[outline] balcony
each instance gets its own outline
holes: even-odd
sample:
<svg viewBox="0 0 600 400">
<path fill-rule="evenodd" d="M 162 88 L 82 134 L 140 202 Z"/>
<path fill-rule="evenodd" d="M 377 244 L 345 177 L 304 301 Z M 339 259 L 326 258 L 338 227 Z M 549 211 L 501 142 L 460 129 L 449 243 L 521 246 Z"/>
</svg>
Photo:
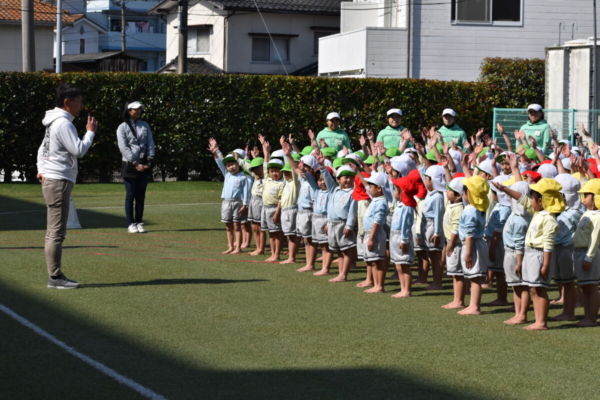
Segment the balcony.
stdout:
<svg viewBox="0 0 600 400">
<path fill-rule="evenodd" d="M 87 2 L 87 12 L 117 11 L 121 11 L 121 8 L 109 0 L 92 0 Z M 158 1 L 130 1 L 126 3 L 127 9 L 139 12 L 146 12 L 158 3 Z"/>
<path fill-rule="evenodd" d="M 403 78 L 407 76 L 406 68 L 407 52 L 407 32 L 405 28 L 366 27 L 355 30 L 325 37 L 319 39 L 319 76 L 355 77 Z"/>
<path fill-rule="evenodd" d="M 148 51 L 157 51 L 162 52 L 166 51 L 166 34 L 154 33 L 131 33 L 126 35 L 126 44 L 127 50 Z M 101 50 L 121 50 L 121 32 L 110 32 L 99 36 L 99 46 Z"/>
</svg>

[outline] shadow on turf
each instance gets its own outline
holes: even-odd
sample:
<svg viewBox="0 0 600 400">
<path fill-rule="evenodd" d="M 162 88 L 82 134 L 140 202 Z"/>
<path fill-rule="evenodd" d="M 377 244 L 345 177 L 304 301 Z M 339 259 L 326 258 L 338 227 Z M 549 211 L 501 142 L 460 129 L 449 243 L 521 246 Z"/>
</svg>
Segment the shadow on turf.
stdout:
<svg viewBox="0 0 600 400">
<path fill-rule="evenodd" d="M 123 375 L 169 399 L 241 399 L 245 400 L 346 399 L 439 399 L 484 400 L 492 398 L 476 392 L 466 392 L 447 386 L 431 377 L 404 370 L 400 360 L 397 369 L 371 368 L 326 368 L 326 359 L 321 362 L 322 368 L 289 369 L 247 368 L 216 369 L 210 366 L 215 360 L 207 359 L 205 364 L 191 364 L 168 354 L 168 347 L 160 348 L 144 346 L 144 340 L 138 340 L 129 332 L 120 333 L 96 320 L 71 313 L 64 308 L 37 297 L 31 297 L 0 282 L 0 303 L 47 331 L 68 345 Z M 0 380 L 0 393 L 7 398 L 48 398 L 48 388 L 52 388 L 52 398 L 72 399 L 141 398 L 138 394 L 80 361 L 0 312 L 2 331 L 0 366 L 4 376 Z M 40 291 L 39 296 L 45 298 L 50 295 L 73 296 L 73 301 L 83 294 L 79 291 L 47 292 Z M 57 374 L 59 370 L 62 379 L 69 383 L 56 385 Z M 147 327 L 148 332 L 140 332 L 141 338 L 156 327 L 152 324 Z M 268 359 L 256 363 L 267 367 Z M 240 342 L 249 339 L 241 337 Z"/>
<path fill-rule="evenodd" d="M 152 286 L 163 285 L 175 285 L 198 284 L 216 284 L 239 283 L 266 282 L 270 280 L 264 279 L 234 280 L 220 279 L 155 279 L 157 280 L 131 282 L 109 283 L 86 284 L 82 284 L 80 288 L 95 288 L 118 287 Z"/>
<path fill-rule="evenodd" d="M 46 222 L 45 205 L 24 200 L 0 195 L 0 209 L 4 212 L 10 212 L 14 211 L 16 213 L 0 215 L 0 230 L 4 231 L 27 230 L 46 230 Z M 115 228 L 126 228 L 127 224 L 124 212 L 122 216 L 107 213 L 103 213 L 96 210 L 85 210 L 79 209 L 77 212 L 80 223 L 84 229 Z"/>
</svg>

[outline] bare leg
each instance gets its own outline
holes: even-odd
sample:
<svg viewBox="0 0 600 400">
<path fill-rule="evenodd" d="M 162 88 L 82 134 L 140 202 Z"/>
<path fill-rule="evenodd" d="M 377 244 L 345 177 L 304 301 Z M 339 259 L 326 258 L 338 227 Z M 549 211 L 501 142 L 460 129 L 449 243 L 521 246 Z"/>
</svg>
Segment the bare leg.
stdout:
<svg viewBox="0 0 600 400">
<path fill-rule="evenodd" d="M 443 288 L 442 285 L 443 267 L 441 264 L 441 251 L 429 251 L 429 255 L 431 259 L 432 268 L 433 272 L 433 283 L 426 288 L 426 290 L 440 290 Z"/>
<path fill-rule="evenodd" d="M 564 301 L 564 294 L 565 296 L 563 284 L 561 282 L 557 282 L 557 288 L 559 292 L 559 296 L 558 298 L 551 301 L 550 304 L 562 304 Z"/>
<path fill-rule="evenodd" d="M 233 222 L 229 222 L 227 223 L 226 224 L 226 230 L 228 245 L 228 249 L 221 254 L 230 254 L 234 249 L 234 229 Z"/>
<path fill-rule="evenodd" d="M 453 301 L 441 307 L 447 309 L 461 309 L 465 307 L 464 299 L 465 295 L 465 290 L 464 277 L 457 275 L 452 276 L 453 280 L 453 292 L 454 294 Z"/>
<path fill-rule="evenodd" d="M 505 278 L 505 274 L 500 272 L 495 272 L 495 271 L 491 273 L 496 277 L 496 283 L 497 299 L 487 304 L 487 305 L 492 306 L 505 306 L 509 304 L 507 297 L 507 293 L 508 289 Z"/>
<path fill-rule="evenodd" d="M 562 313 L 549 319 L 555 321 L 576 321 L 575 314 L 576 291 L 574 282 L 570 282 L 561 284 L 562 289 L 560 299 L 563 304 L 563 309 Z M 551 301 L 550 304 L 559 304 L 555 301 Z"/>
<path fill-rule="evenodd" d="M 261 231 L 260 224 L 252 223 L 252 227 L 255 239 L 256 246 L 256 250 L 248 254 L 254 256 L 261 255 L 265 253 L 266 232 Z"/>
<path fill-rule="evenodd" d="M 357 247 L 353 247 L 352 249 L 349 249 L 350 253 L 350 263 L 349 268 L 350 270 L 355 269 L 356 269 L 356 263 L 358 256 L 357 251 Z"/>
<path fill-rule="evenodd" d="M 581 327 L 588 327 L 597 325 L 598 313 L 600 306 L 600 293 L 598 288 L 598 284 L 591 284 L 589 285 L 582 285 L 580 286 L 583 292 L 584 308 L 585 315 L 583 319 L 574 325 Z"/>
<path fill-rule="evenodd" d="M 370 287 L 374 286 L 373 268 L 371 264 L 372 263 L 367 263 L 366 279 L 358 284 L 357 283 L 357 287 L 363 288 L 364 287 Z"/>
<path fill-rule="evenodd" d="M 241 252 L 242 238 L 242 233 L 241 224 L 238 222 L 234 222 L 233 224 L 235 235 L 235 249 L 228 254 L 240 254 Z"/>
<path fill-rule="evenodd" d="M 412 274 L 411 265 L 407 264 L 397 264 L 396 267 L 399 276 L 401 288 L 400 292 L 391 296 L 397 298 L 402 298 L 411 297 L 412 295 L 411 288 L 412 290 Z"/>
<path fill-rule="evenodd" d="M 354 252 L 350 251 L 353 249 L 349 249 L 347 250 L 341 251 L 342 258 L 339 263 L 339 272 L 337 277 L 329 280 L 329 282 L 346 282 L 351 262 L 350 255 Z"/>
<path fill-rule="evenodd" d="M 287 260 L 282 261 L 280 264 L 287 264 L 296 263 L 296 256 L 298 252 L 300 238 L 298 236 L 294 235 L 289 235 L 291 236 L 287 236 L 288 240 L 289 255 Z"/>
<path fill-rule="evenodd" d="M 372 263 L 372 267 L 374 282 L 375 284 L 373 288 L 363 291 L 366 293 L 385 293 L 385 286 L 384 288 L 385 281 L 385 275 L 387 271 L 388 264 L 385 259 L 383 260 L 379 260 Z"/>
<path fill-rule="evenodd" d="M 414 284 L 415 285 L 422 285 L 427 284 L 427 280 L 429 271 L 429 255 L 427 251 L 417 251 L 418 263 L 418 277 Z"/>
<path fill-rule="evenodd" d="M 244 249 L 249 247 L 252 239 L 252 226 L 251 222 L 247 222 L 243 224 L 242 225 L 242 242 L 241 249 Z"/>
<path fill-rule="evenodd" d="M 320 276 L 329 275 L 330 273 L 330 267 L 332 262 L 333 254 L 329 251 L 328 244 L 326 243 L 322 245 L 322 269 L 319 271 L 314 273 L 313 275 Z"/>
<path fill-rule="evenodd" d="M 482 288 L 485 289 L 489 289 L 493 288 L 493 282 L 494 274 L 492 271 L 488 271 L 484 281 L 482 283 Z"/>
<path fill-rule="evenodd" d="M 546 289 L 541 287 L 532 287 L 530 291 L 532 295 L 534 307 L 535 321 L 534 323 L 523 328 L 523 329 L 528 330 L 544 330 L 548 329 L 547 323 L 549 307 L 549 301 Z"/>
<path fill-rule="evenodd" d="M 271 244 L 271 257 L 264 261 L 269 262 L 274 262 L 279 261 L 282 244 L 284 236 L 282 232 L 270 232 Z"/>
<path fill-rule="evenodd" d="M 306 266 L 297 270 L 299 272 L 304 272 L 311 271 L 315 270 L 315 262 L 317 250 L 315 245 L 313 243 L 311 238 L 304 238 L 306 257 Z"/>
<path fill-rule="evenodd" d="M 481 282 L 482 278 L 478 277 L 479 278 L 470 279 L 471 283 L 471 291 L 470 302 L 468 307 L 458 312 L 458 314 L 463 315 L 477 315 L 481 314 L 480 307 L 481 297 L 482 293 L 482 289 Z"/>
</svg>

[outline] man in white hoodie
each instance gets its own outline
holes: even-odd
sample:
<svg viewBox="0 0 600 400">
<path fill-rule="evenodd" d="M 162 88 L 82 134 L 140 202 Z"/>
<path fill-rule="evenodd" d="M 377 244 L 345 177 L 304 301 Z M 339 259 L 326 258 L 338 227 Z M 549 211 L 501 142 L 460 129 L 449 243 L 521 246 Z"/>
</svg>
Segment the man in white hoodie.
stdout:
<svg viewBox="0 0 600 400">
<path fill-rule="evenodd" d="M 76 129 L 72 122 L 80 113 L 83 109 L 83 105 L 81 91 L 71 83 L 59 85 L 57 92 L 57 107 L 52 110 L 47 111 L 43 123 L 46 128 L 45 137 L 38 151 L 37 162 L 38 178 L 42 184 L 42 189 L 47 207 L 47 229 L 45 245 L 45 253 L 49 278 L 47 288 L 66 289 L 71 289 L 79 287 L 78 283 L 69 279 L 61 272 L 62 243 L 66 235 L 66 228 L 69 212 L 70 196 L 75 183 L 78 170 L 78 164 L 77 159 L 83 157 L 92 144 L 98 124 L 95 118 L 89 116 L 86 127 L 87 131 L 83 139 L 79 139 Z"/>
</svg>

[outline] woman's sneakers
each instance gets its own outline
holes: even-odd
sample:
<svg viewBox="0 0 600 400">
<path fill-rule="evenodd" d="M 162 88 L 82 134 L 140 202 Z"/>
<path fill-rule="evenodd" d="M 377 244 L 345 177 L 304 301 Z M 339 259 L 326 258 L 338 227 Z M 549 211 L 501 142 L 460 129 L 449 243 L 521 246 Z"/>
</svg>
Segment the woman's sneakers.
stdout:
<svg viewBox="0 0 600 400">
<path fill-rule="evenodd" d="M 79 283 L 75 281 L 68 279 L 65 275 L 61 273 L 61 274 L 55 277 L 56 278 L 50 277 L 48 279 L 48 283 L 47 287 L 55 289 L 75 289 L 79 287 Z"/>
<path fill-rule="evenodd" d="M 143 223 L 132 223 L 128 228 L 128 232 L 131 233 L 145 233 L 146 231 L 144 228 Z"/>
</svg>

